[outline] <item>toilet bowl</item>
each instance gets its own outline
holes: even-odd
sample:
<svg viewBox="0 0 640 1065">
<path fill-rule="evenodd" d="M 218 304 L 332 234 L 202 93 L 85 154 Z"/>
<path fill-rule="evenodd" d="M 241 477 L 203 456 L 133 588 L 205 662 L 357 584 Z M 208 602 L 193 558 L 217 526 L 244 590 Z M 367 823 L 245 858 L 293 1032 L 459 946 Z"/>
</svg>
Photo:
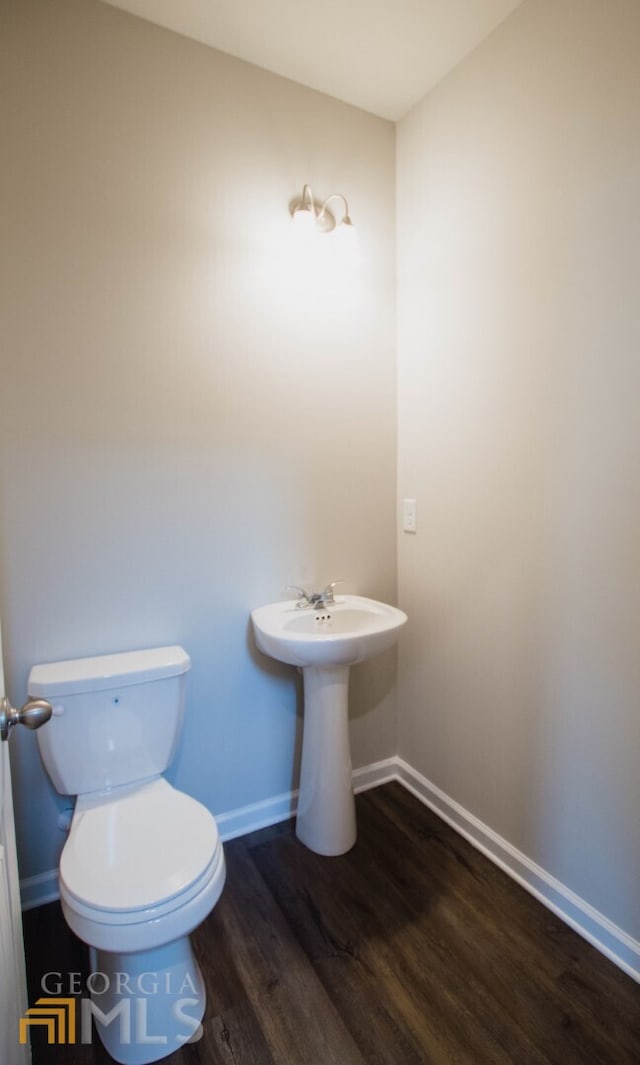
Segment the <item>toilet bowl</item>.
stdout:
<svg viewBox="0 0 640 1065">
<path fill-rule="evenodd" d="M 205 1006 L 205 986 L 188 935 L 207 917 L 219 899 L 225 880 L 225 856 L 214 818 L 202 804 L 173 787 L 160 773 L 171 757 L 182 716 L 185 676 L 190 660 L 182 648 L 163 648 L 34 667 L 30 673 L 29 692 L 44 692 L 54 707 L 50 731 L 38 739 L 42 757 L 58 791 L 78 795 L 69 833 L 60 858 L 59 883 L 62 908 L 68 925 L 90 948 L 89 1000 L 82 1004 L 82 1039 L 87 1039 L 91 1018 L 108 1053 L 124 1065 L 141 1065 L 161 1059 L 200 1035 Z"/>
</svg>

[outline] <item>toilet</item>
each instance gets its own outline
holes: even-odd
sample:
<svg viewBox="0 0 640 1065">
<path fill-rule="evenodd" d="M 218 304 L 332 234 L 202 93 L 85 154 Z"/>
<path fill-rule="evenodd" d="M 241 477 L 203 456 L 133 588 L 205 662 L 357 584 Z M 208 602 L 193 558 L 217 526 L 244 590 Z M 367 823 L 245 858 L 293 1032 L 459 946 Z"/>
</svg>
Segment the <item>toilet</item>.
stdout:
<svg viewBox="0 0 640 1065">
<path fill-rule="evenodd" d="M 69 834 L 60 858 L 59 881 L 61 904 L 68 925 L 90 948 L 91 973 L 81 1007 L 84 1040 L 92 1017 L 106 1050 L 122 1065 L 140 1065 L 160 1059 L 199 1037 L 205 1006 L 204 983 L 188 937 L 217 904 L 225 882 L 224 851 L 213 816 L 201 803 L 176 789 L 161 775 L 173 760 L 184 712 L 186 678 L 191 659 L 182 647 L 172 646 L 33 666 L 29 676 L 28 695 L 49 700 L 54 710 L 50 721 L 36 733 L 42 761 L 58 793 L 77 796 Z"/>
</svg>

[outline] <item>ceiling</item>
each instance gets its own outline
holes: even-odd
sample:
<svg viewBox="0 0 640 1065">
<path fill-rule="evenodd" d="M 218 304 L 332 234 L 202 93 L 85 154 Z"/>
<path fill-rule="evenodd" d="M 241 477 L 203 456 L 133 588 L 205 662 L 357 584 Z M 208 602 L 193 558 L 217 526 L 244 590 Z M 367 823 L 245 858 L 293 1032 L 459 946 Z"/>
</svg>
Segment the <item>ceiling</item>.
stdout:
<svg viewBox="0 0 640 1065">
<path fill-rule="evenodd" d="M 482 41 L 523 0 L 326 0 L 320 4 L 307 0 L 105 0 L 115 6 L 222 51 L 388 119 L 397 120 L 419 101 L 443 76 Z"/>
</svg>

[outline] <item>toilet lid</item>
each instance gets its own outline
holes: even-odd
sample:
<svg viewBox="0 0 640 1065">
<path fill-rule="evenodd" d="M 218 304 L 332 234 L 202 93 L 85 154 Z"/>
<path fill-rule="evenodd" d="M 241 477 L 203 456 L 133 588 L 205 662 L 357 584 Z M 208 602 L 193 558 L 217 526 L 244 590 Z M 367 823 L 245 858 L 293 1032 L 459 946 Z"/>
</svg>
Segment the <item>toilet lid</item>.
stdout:
<svg viewBox="0 0 640 1065">
<path fill-rule="evenodd" d="M 187 890 L 209 865 L 220 840 L 214 818 L 202 804 L 174 788 L 162 777 L 146 784 L 101 795 L 79 797 L 69 837 L 62 853 L 60 864 L 60 878 L 68 892 L 90 906 L 109 911 L 148 909 L 156 906 Z"/>
</svg>

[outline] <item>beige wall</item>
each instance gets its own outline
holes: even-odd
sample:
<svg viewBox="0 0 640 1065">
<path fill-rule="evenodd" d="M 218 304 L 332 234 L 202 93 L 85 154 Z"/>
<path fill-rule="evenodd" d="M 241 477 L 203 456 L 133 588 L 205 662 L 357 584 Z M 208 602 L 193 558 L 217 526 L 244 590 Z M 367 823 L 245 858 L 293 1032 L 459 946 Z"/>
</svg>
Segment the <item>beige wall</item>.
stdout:
<svg viewBox="0 0 640 1065">
<path fill-rule="evenodd" d="M 0 10 L 3 165 L 0 169 L 3 439 L 0 454 L 0 597 L 9 693 L 20 702 L 32 662 L 181 640 L 193 656 L 187 723 L 172 778 L 218 813 L 287 791 L 293 784 L 300 724 L 293 674 L 254 656 L 248 638 L 248 612 L 290 582 L 346 577 L 348 589 L 395 599 L 395 397 L 393 256 L 394 130 L 392 125 L 89 0 L 5 0 Z M 637 279 L 640 275 L 638 5 L 630 0 L 529 0 L 398 126 L 399 496 L 417 496 L 419 532 L 399 540 L 400 599 L 412 618 L 401 647 L 399 753 L 431 781 L 628 932 L 640 937 L 639 736 L 640 449 Z M 307 180 L 321 193 L 346 192 L 366 253 L 362 273 L 345 277 L 295 260 L 286 205 Z M 60 806 L 40 768 L 33 735 L 12 738 L 22 874 L 52 869 L 63 837 L 55 825 Z M 392 655 L 354 670 L 352 736 L 355 766 L 370 763 L 397 750 Z"/>
<path fill-rule="evenodd" d="M 345 578 L 345 589 L 395 599 L 394 126 L 91 0 L 19 0 L 2 4 L 0 32 L 3 119 L 1 295 L 3 429 L 0 496 L 0 589 L 8 689 L 15 702 L 25 697 L 28 668 L 36 662 L 181 641 L 193 657 L 186 725 L 172 779 L 219 813 L 287 791 L 295 784 L 295 749 L 300 730 L 295 671 L 261 660 L 249 649 L 248 620 L 251 607 L 278 598 L 285 584 Z M 289 203 L 305 181 L 320 195 L 343 191 L 361 235 L 365 264 L 355 276 L 299 265 L 290 243 Z M 22 876 L 54 868 L 63 836 L 54 825 L 60 805 L 40 769 L 33 734 L 12 740 Z M 391 655 L 354 671 L 352 738 L 355 766 L 389 756 L 395 751 L 394 662 Z"/>
<path fill-rule="evenodd" d="M 400 603 L 412 617 L 399 661 L 400 754 L 438 787 L 637 939 L 640 935 L 640 772 L 640 646 L 640 316 L 637 309 L 640 268 L 640 6 L 633 0 L 538 0 L 526 3 L 398 126 L 399 370 L 399 495 L 418 497 L 419 534 L 399 536 Z"/>
</svg>

